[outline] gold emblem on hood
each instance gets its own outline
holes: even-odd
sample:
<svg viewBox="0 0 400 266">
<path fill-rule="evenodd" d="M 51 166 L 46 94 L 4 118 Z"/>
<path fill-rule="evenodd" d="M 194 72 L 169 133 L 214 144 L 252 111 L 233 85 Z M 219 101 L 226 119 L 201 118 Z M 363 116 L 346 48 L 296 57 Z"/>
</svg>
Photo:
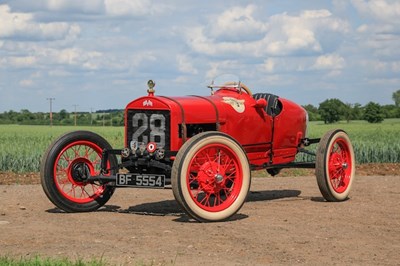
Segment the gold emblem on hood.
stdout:
<svg viewBox="0 0 400 266">
<path fill-rule="evenodd" d="M 243 113 L 245 110 L 244 100 L 239 100 L 235 98 L 231 97 L 223 97 L 223 102 L 232 106 L 235 111 L 239 113 Z"/>
</svg>

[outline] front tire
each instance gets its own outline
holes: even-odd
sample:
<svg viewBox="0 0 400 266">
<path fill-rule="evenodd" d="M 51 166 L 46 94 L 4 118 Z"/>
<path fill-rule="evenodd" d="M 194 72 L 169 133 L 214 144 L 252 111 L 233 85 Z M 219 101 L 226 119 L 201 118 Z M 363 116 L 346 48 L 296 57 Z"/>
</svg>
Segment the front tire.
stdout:
<svg viewBox="0 0 400 266">
<path fill-rule="evenodd" d="M 347 200 L 349 194 L 355 177 L 355 157 L 353 147 L 347 134 L 347 133 L 342 130 L 331 130 L 323 136 L 318 147 L 316 161 L 316 172 L 317 182 L 321 193 L 326 200 L 334 202 Z"/>
<path fill-rule="evenodd" d="M 113 194 L 115 187 L 106 184 L 92 183 L 84 181 L 90 176 L 95 176 L 100 174 L 100 165 L 103 149 L 111 149 L 110 144 L 102 137 L 92 132 L 86 131 L 75 131 L 63 135 L 52 143 L 44 155 L 41 164 L 41 182 L 44 192 L 52 203 L 59 208 L 67 212 L 86 212 L 96 210 L 107 202 Z M 115 155 L 110 155 L 107 164 L 108 168 L 115 169 L 117 165 L 117 161 Z M 115 170 L 110 172 L 114 174 Z"/>
<path fill-rule="evenodd" d="M 225 220 L 232 216 L 241 208 L 245 201 L 250 187 L 251 179 L 251 172 L 246 154 L 241 146 L 236 141 L 226 134 L 219 132 L 204 132 L 193 137 L 182 146 L 177 155 L 173 165 L 171 177 L 173 192 L 176 200 L 187 213 L 193 218 L 201 222 L 212 222 Z"/>
</svg>

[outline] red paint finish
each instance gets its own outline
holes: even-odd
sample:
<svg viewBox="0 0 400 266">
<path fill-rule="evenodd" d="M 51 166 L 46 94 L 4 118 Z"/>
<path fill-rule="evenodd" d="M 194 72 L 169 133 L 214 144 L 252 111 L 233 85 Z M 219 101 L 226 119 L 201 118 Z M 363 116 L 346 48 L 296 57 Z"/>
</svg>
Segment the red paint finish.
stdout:
<svg viewBox="0 0 400 266">
<path fill-rule="evenodd" d="M 215 144 L 211 144 L 198 151 L 190 162 L 187 175 L 188 190 L 194 202 L 201 208 L 207 211 L 216 212 L 224 210 L 234 203 L 240 192 L 243 180 L 243 171 L 239 160 L 235 152 L 225 145 Z"/>
<path fill-rule="evenodd" d="M 168 97 L 153 95 L 139 98 L 129 103 L 126 108 L 126 113 L 130 110 L 170 110 L 170 150 L 177 152 L 189 136 L 182 134 L 181 130 L 185 131 L 187 124 L 215 124 L 219 131 L 229 134 L 243 146 L 251 164 L 261 165 L 265 163 L 270 164 L 288 163 L 294 160 L 300 140 L 305 137 L 306 127 L 306 111 L 300 106 L 286 99 L 279 98 L 282 107 L 280 113 L 274 118 L 266 113 L 265 108 L 269 108 L 266 101 L 262 99 L 257 101 L 244 91 L 240 92 L 234 88 L 221 88 L 212 95 L 203 97 L 197 96 L 175 97 Z M 128 125 L 126 119 L 126 135 Z"/>
<path fill-rule="evenodd" d="M 338 193 L 343 193 L 347 188 L 350 182 L 351 175 L 352 171 L 352 162 L 350 153 L 350 149 L 346 140 L 340 138 L 335 140 L 329 153 L 328 166 L 329 178 L 333 189 Z"/>
<path fill-rule="evenodd" d="M 91 142 L 83 141 L 76 141 L 65 147 L 59 154 L 54 165 L 54 169 L 53 173 L 54 181 L 59 192 L 67 199 L 73 202 L 80 203 L 86 203 L 91 202 L 103 194 L 105 188 L 104 185 L 99 185 L 87 183 L 74 177 L 73 171 L 75 171 L 77 166 L 81 165 L 85 165 L 92 176 L 99 175 L 100 171 L 100 164 L 102 152 L 101 148 Z"/>
</svg>

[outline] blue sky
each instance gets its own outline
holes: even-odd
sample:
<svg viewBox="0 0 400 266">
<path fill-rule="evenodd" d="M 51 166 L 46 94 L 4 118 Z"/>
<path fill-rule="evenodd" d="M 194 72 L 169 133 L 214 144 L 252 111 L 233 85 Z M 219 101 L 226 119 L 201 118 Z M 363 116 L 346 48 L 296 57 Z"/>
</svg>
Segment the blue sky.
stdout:
<svg viewBox="0 0 400 266">
<path fill-rule="evenodd" d="M 278 0 L 248 1 L 207 1 L 82 0 L 0 0 L 0 111 L 28 109 L 32 111 L 48 111 L 49 103 L 46 98 L 54 97 L 53 110 L 73 111 L 76 104 L 79 111 L 85 111 L 114 108 L 124 108 L 129 101 L 145 94 L 147 79 L 153 79 L 156 83 L 156 95 L 208 95 L 210 90 L 205 87 L 215 76 L 228 73 L 235 74 L 255 92 L 270 92 L 302 104 L 312 104 L 316 106 L 327 98 L 338 98 L 344 102 L 365 104 L 372 101 L 382 104 L 392 104 L 392 93 L 400 89 L 400 0 L 335 0 L 331 1 L 319 0 L 297 1 Z"/>
</svg>

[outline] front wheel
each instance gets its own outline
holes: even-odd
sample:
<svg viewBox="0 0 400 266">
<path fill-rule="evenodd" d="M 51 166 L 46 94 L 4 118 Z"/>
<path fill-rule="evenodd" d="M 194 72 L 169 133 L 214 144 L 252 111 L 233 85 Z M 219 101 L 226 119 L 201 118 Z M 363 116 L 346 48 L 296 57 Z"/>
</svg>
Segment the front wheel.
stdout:
<svg viewBox="0 0 400 266">
<path fill-rule="evenodd" d="M 43 156 L 41 167 L 41 183 L 45 193 L 52 203 L 61 209 L 67 212 L 82 212 L 93 211 L 104 205 L 110 198 L 114 192 L 115 188 L 106 184 L 95 183 L 85 181 L 91 176 L 95 176 L 100 174 L 100 167 L 103 149 L 111 149 L 110 144 L 102 137 L 94 133 L 87 131 L 75 131 L 63 135 L 53 142 Z M 110 155 L 107 164 L 107 168 L 112 169 L 116 169 L 117 161 L 115 155 Z M 116 170 L 111 170 L 112 174 Z"/>
<path fill-rule="evenodd" d="M 247 157 L 242 147 L 233 139 L 224 133 L 218 132 L 204 132 L 193 137 L 182 146 L 177 155 L 172 170 L 171 179 L 174 196 L 177 201 L 191 217 L 201 222 L 205 222 L 226 220 L 237 212 L 244 203 L 250 187 L 251 173 Z"/>
<path fill-rule="evenodd" d="M 328 201 L 342 201 L 347 199 L 353 183 L 355 175 L 355 157 L 353 147 L 347 134 L 347 133 L 342 130 L 331 130 L 325 134 L 321 140 L 317 151 L 316 164 L 316 172 L 317 182 L 322 195 Z"/>
</svg>

